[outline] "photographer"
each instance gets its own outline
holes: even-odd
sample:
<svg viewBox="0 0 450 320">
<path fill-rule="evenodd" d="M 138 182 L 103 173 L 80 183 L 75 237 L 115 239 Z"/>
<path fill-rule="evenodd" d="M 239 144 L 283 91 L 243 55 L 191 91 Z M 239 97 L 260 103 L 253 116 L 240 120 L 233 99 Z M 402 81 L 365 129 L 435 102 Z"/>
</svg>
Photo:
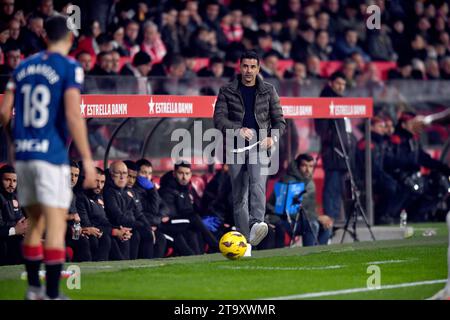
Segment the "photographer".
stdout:
<svg viewBox="0 0 450 320">
<path fill-rule="evenodd" d="M 429 213 L 434 210 L 439 200 L 431 187 L 430 177 L 442 174 L 447 177 L 450 176 L 450 168 L 445 164 L 437 160 L 431 158 L 422 148 L 416 135 L 414 135 L 414 119 L 416 115 L 410 112 L 404 112 L 400 116 L 395 133 L 391 138 L 391 147 L 397 161 L 394 163 L 386 163 L 387 169 L 399 182 L 403 184 L 406 196 L 404 203 L 404 207 L 413 221 L 427 221 L 429 217 Z M 425 177 L 420 174 L 421 166 L 431 170 L 429 177 Z"/>
<path fill-rule="evenodd" d="M 312 156 L 308 154 L 300 154 L 295 160 L 290 163 L 287 174 L 279 181 L 285 183 L 304 183 L 306 192 L 301 203 L 304 214 L 301 215 L 297 230 L 294 230 L 293 238 L 298 233 L 302 235 L 302 240 L 303 246 L 312 246 L 316 244 L 322 245 L 327 244 L 332 232 L 333 222 L 329 216 L 325 215 L 318 215 L 316 208 L 316 189 L 315 184 L 312 178 L 314 166 L 314 160 Z M 273 192 L 267 205 L 267 220 L 272 224 L 279 228 L 283 228 L 290 234 L 291 227 L 286 221 L 284 216 L 275 215 L 275 204 L 276 196 Z"/>
</svg>

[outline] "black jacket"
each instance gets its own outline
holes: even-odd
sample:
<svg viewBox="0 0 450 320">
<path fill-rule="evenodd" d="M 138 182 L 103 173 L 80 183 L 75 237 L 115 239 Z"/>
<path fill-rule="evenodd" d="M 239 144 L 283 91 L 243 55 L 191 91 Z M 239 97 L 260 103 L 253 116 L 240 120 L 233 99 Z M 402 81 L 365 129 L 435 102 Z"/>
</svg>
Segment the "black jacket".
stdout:
<svg viewBox="0 0 450 320">
<path fill-rule="evenodd" d="M 197 213 L 195 209 L 194 204 L 193 195 L 190 193 L 189 186 L 183 186 L 179 184 L 170 171 L 161 180 L 161 188 L 159 192 L 163 201 L 167 204 L 169 211 L 169 217 L 179 219 L 188 218 Z"/>
<path fill-rule="evenodd" d="M 133 188 L 136 194 L 140 201 L 142 208 L 143 213 L 152 226 L 158 226 L 161 222 L 161 218 L 164 216 L 169 216 L 169 209 L 160 196 L 157 189 L 154 188 L 147 190 L 140 186 L 137 181 Z"/>
<path fill-rule="evenodd" d="M 336 124 L 343 140 L 344 146 L 350 159 L 354 159 L 354 153 L 355 139 L 353 135 L 346 132 L 345 127 L 345 119 L 335 119 L 331 120 L 327 119 L 314 119 L 316 133 L 321 137 L 321 155 L 324 169 L 333 170 L 346 170 L 345 160 L 335 152 L 335 148 L 342 150 L 336 130 Z M 331 89 L 328 85 L 321 91 L 320 97 L 342 97 Z"/>
<path fill-rule="evenodd" d="M 241 129 L 243 123 L 245 108 L 242 96 L 239 89 L 239 83 L 241 80 L 241 75 L 238 75 L 235 79 L 221 88 L 219 92 L 215 106 L 214 115 L 214 124 L 217 129 L 226 134 L 226 129 Z M 286 120 L 284 119 L 279 97 L 273 85 L 263 81 L 260 76 L 256 76 L 256 94 L 254 110 L 255 116 L 259 129 L 280 129 L 280 136 L 284 133 L 286 125 Z"/>
<path fill-rule="evenodd" d="M 408 174 L 418 172 L 422 166 L 423 167 L 434 170 L 436 170 L 450 177 L 450 167 L 444 163 L 434 159 L 423 150 L 418 140 L 409 132 L 401 128 L 397 128 L 394 135 L 391 138 L 391 146 L 393 154 L 398 161 L 388 164 L 388 170 L 395 176 L 399 177 L 403 174 Z"/>
<path fill-rule="evenodd" d="M 111 234 L 112 228 L 113 227 L 111 223 L 108 219 L 105 211 L 104 206 L 103 196 L 96 194 L 91 190 L 88 190 L 83 193 L 78 194 L 76 204 L 77 209 L 80 216 L 80 222 L 82 227 L 95 227 L 99 229 L 104 233 Z"/>
<path fill-rule="evenodd" d="M 9 229 L 17 224 L 18 221 L 24 217 L 22 210 L 18 204 L 17 197 L 15 193 L 12 194 L 7 192 L 0 186 L 0 238 L 5 238 L 9 236 Z"/>
<path fill-rule="evenodd" d="M 131 228 L 150 228 L 150 224 L 142 212 L 141 208 L 138 207 L 131 191 L 126 188 L 125 189 L 121 189 L 114 185 L 110 180 L 105 187 L 103 194 L 106 215 L 113 226 L 121 226 Z"/>
</svg>

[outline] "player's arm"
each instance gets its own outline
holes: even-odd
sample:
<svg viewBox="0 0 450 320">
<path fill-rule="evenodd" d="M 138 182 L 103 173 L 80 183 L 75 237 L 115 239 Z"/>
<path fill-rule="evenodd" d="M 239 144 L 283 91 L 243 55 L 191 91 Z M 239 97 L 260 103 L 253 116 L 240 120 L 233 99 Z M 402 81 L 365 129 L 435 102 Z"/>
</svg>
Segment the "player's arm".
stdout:
<svg viewBox="0 0 450 320">
<path fill-rule="evenodd" d="M 83 186 L 86 188 L 91 187 L 95 187 L 95 177 L 96 171 L 92 160 L 92 156 L 89 145 L 87 135 L 87 128 L 85 122 L 80 113 L 80 92 L 78 88 L 72 88 L 67 89 L 64 94 L 65 111 L 68 129 L 79 152 L 82 159 L 85 178 Z"/>
<path fill-rule="evenodd" d="M 6 128 L 9 123 L 10 119 L 11 120 L 13 104 L 14 100 L 14 95 L 13 91 L 9 90 L 6 90 L 1 103 L 0 108 L 0 122 L 3 127 Z"/>
</svg>

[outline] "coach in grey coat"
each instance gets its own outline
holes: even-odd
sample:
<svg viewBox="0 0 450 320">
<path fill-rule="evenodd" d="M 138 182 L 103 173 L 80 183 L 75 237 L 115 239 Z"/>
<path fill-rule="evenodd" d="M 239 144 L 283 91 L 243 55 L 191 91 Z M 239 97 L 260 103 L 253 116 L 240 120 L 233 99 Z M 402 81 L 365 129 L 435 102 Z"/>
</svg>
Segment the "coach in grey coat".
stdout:
<svg viewBox="0 0 450 320">
<path fill-rule="evenodd" d="M 259 76 L 260 63 L 258 55 L 253 51 L 247 51 L 240 58 L 240 74 L 231 82 L 221 88 L 215 105 L 214 118 L 215 127 L 225 135 L 228 129 L 234 130 L 238 139 L 245 140 L 245 145 L 251 145 L 257 141 L 261 141 L 258 146 L 261 150 L 270 149 L 277 140 L 277 136 L 271 136 L 271 129 L 278 129 L 279 137 L 284 132 L 286 125 L 278 95 L 274 87 Z M 264 221 L 266 176 L 261 173 L 262 164 L 258 161 L 249 161 L 250 150 L 240 153 L 244 163 L 230 163 L 230 173 L 232 181 L 233 205 L 235 223 L 239 231 L 245 236 L 251 245 L 256 246 L 267 234 L 267 225 Z M 231 139 L 226 139 L 226 155 L 234 154 L 229 150 L 242 146 L 235 144 Z M 262 129 L 267 130 L 267 134 L 263 133 Z"/>
</svg>

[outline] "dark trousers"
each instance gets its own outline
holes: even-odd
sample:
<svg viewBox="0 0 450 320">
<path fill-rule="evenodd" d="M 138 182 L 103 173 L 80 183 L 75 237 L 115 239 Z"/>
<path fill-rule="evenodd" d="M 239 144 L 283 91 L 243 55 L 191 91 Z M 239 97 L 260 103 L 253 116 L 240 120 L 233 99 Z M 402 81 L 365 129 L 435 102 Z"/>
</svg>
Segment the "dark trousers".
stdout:
<svg viewBox="0 0 450 320">
<path fill-rule="evenodd" d="M 72 248 L 73 252 L 73 261 L 76 262 L 92 261 L 92 256 L 91 252 L 89 239 L 83 236 L 81 236 L 76 240 L 72 239 L 71 235 L 69 234 L 66 238 L 66 246 Z"/>
<path fill-rule="evenodd" d="M 139 227 L 132 230 L 133 235 L 130 240 L 130 259 L 132 260 L 140 258 L 141 259 L 152 259 L 154 255 L 154 238 L 153 234 L 149 228 Z"/>
<path fill-rule="evenodd" d="M 176 254 L 183 256 L 193 255 L 197 254 L 198 246 L 197 241 L 194 236 L 189 230 L 190 223 L 172 223 L 175 222 L 171 220 L 167 223 L 162 223 L 159 227 L 161 232 L 166 234 L 174 239 L 173 244 L 174 250 Z"/>
<path fill-rule="evenodd" d="M 155 238 L 154 251 L 154 258 L 163 258 L 166 252 L 167 248 L 167 239 L 165 238 L 163 233 L 158 230 L 157 229 L 154 233 Z"/>
<path fill-rule="evenodd" d="M 343 201 L 344 189 L 344 179 L 346 174 L 346 170 L 325 170 L 324 184 L 323 195 L 323 205 L 324 213 L 335 220 L 339 218 L 342 205 Z"/>
<path fill-rule="evenodd" d="M 94 237 L 90 237 L 89 240 L 92 257 L 93 262 L 94 261 L 105 261 L 109 260 L 109 256 L 111 248 L 111 244 L 112 240 L 110 234 L 103 234 L 101 238 Z"/>
<path fill-rule="evenodd" d="M 6 238 L 0 239 L 0 265 L 10 265 L 23 264 L 22 249 L 23 236 L 19 235 L 11 236 Z"/>
</svg>

